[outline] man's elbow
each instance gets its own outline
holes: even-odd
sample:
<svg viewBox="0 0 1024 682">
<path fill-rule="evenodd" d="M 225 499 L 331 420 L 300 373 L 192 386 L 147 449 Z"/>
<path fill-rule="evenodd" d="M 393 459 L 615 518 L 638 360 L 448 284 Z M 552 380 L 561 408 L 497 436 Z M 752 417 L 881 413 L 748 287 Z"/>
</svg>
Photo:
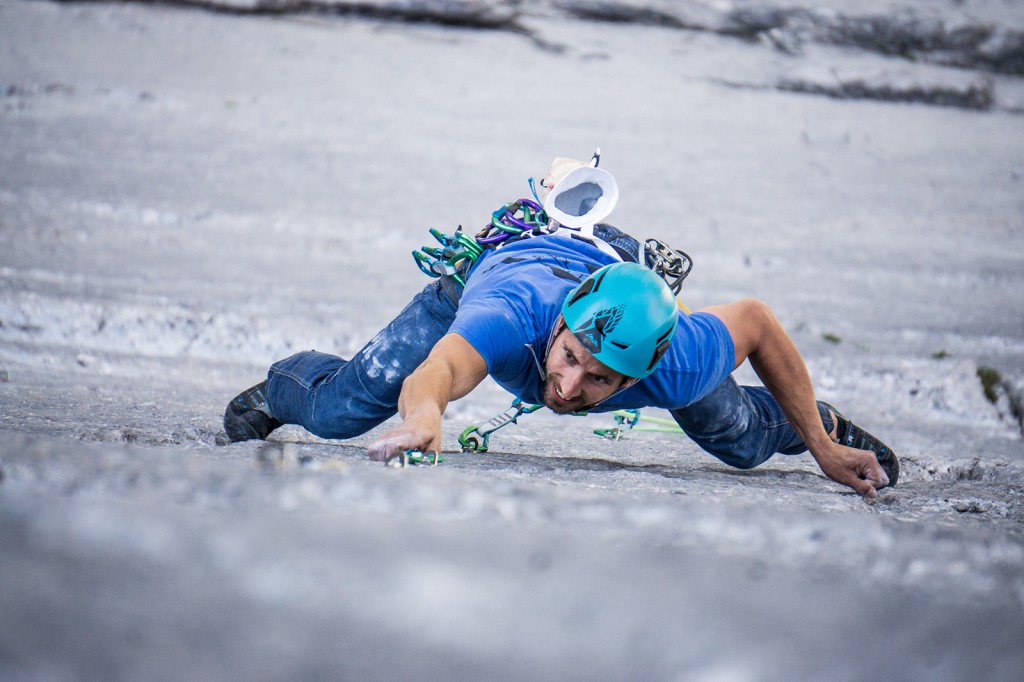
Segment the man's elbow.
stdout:
<svg viewBox="0 0 1024 682">
<path fill-rule="evenodd" d="M 759 351 L 766 340 L 770 338 L 775 330 L 781 329 L 781 325 L 769 305 L 760 299 L 748 298 L 737 302 L 738 314 L 739 319 L 732 330 L 736 353 L 736 362 L 737 368 L 746 358 L 755 361 Z"/>
<path fill-rule="evenodd" d="M 770 306 L 762 300 L 754 298 L 743 299 L 744 311 L 744 315 L 757 327 L 763 329 L 779 322 Z"/>
</svg>

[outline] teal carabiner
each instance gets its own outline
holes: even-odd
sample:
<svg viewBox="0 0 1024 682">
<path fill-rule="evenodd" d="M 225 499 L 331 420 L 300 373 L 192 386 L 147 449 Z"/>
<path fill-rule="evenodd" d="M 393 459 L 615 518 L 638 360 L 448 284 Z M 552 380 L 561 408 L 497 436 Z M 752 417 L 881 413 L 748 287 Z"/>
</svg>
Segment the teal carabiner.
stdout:
<svg viewBox="0 0 1024 682">
<path fill-rule="evenodd" d="M 621 439 L 625 433 L 631 430 L 649 432 L 676 433 L 683 433 L 682 428 L 673 420 L 661 418 L 642 416 L 640 410 L 636 409 L 618 410 L 612 413 L 616 423 L 615 427 L 594 429 L 594 434 L 617 441 Z M 656 426 L 637 426 L 641 421 L 650 423 Z"/>
<path fill-rule="evenodd" d="M 385 461 L 385 465 L 394 468 L 404 468 L 410 465 L 422 465 L 435 466 L 444 461 L 444 457 L 438 452 L 433 450 L 426 452 L 410 449 L 394 453 Z"/>
</svg>

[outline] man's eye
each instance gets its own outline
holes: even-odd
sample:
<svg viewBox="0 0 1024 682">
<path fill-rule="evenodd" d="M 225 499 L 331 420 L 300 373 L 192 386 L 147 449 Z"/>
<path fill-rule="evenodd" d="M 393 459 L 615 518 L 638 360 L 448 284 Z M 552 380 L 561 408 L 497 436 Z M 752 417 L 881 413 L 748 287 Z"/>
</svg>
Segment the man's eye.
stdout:
<svg viewBox="0 0 1024 682">
<path fill-rule="evenodd" d="M 572 364 L 575 364 L 575 358 L 573 354 L 570 350 L 566 349 L 565 352 L 565 357 L 568 362 Z"/>
</svg>

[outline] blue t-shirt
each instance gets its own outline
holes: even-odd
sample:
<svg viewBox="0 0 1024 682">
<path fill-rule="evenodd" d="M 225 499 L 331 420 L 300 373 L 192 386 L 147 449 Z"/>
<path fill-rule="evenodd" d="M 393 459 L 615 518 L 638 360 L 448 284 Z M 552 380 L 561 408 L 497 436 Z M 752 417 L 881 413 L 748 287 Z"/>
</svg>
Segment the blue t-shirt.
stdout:
<svg viewBox="0 0 1024 682">
<path fill-rule="evenodd" d="M 592 245 L 562 233 L 516 241 L 500 249 L 485 252 L 470 274 L 451 331 L 465 338 L 485 359 L 489 373 L 499 385 L 526 403 L 541 403 L 543 384 L 538 364 L 543 363 L 549 338 L 566 294 L 589 274 L 616 260 Z M 671 345 L 654 373 L 592 409 L 596 411 L 649 407 L 672 409 L 683 407 L 704 396 L 732 372 L 735 355 L 733 342 L 723 322 L 712 314 L 681 314 Z"/>
</svg>

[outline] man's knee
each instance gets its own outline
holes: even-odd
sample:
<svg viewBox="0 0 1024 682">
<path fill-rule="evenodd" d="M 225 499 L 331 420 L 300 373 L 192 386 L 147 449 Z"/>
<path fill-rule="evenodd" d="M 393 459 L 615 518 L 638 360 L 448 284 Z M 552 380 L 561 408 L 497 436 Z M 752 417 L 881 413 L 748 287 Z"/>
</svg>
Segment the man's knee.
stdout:
<svg viewBox="0 0 1024 682">
<path fill-rule="evenodd" d="M 719 411 L 714 414 L 714 418 L 709 414 L 674 414 L 676 420 L 691 439 L 705 451 L 732 467 L 742 469 L 752 469 L 771 457 L 763 453 L 763 440 L 759 430 L 753 427 L 753 420 L 757 418 L 748 409 L 740 409 L 738 405 L 735 410 Z"/>
<path fill-rule="evenodd" d="M 307 419 L 301 426 L 317 437 L 328 439 L 347 439 L 360 436 L 378 424 L 362 419 L 354 419 L 338 415 L 334 415 L 327 417 L 319 415 L 314 415 Z"/>
<path fill-rule="evenodd" d="M 673 417 L 687 435 L 707 449 L 728 450 L 730 443 L 742 439 L 749 432 L 752 415 L 745 405 L 739 402 L 734 405 L 725 405 L 701 402 L 672 413 Z"/>
<path fill-rule="evenodd" d="M 736 441 L 732 441 L 727 444 L 705 443 L 694 441 L 703 449 L 731 467 L 746 470 L 753 469 L 765 461 L 770 457 L 764 455 L 756 448 L 750 448 Z"/>
</svg>

